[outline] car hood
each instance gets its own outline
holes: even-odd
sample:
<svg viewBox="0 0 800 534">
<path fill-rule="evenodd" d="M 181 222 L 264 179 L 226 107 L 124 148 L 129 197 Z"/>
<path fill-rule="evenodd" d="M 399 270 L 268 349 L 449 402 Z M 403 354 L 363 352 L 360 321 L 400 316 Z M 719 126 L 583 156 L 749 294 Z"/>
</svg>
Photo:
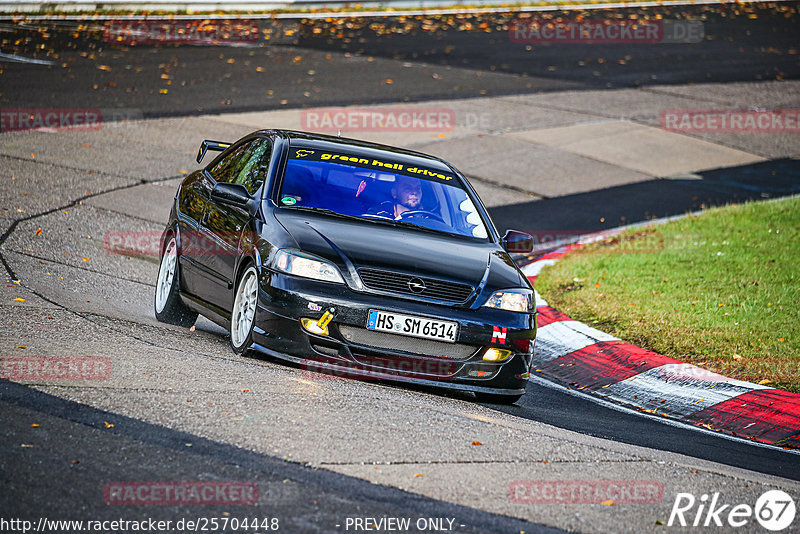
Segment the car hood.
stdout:
<svg viewBox="0 0 800 534">
<path fill-rule="evenodd" d="M 360 289 L 361 283 L 354 271 L 363 268 L 379 269 L 467 284 L 479 289 L 478 294 L 510 287 L 527 287 L 527 283 L 509 257 L 499 246 L 493 243 L 476 241 L 365 221 L 353 221 L 332 216 L 280 208 L 275 215 L 297 244 L 297 248 L 329 260 L 337 265 L 352 287 Z"/>
</svg>

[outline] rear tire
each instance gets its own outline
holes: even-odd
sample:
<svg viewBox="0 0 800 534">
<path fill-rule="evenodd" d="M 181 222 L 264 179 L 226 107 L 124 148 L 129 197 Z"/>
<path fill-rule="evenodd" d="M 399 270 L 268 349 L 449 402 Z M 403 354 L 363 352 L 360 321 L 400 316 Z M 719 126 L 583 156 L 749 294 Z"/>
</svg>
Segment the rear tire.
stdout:
<svg viewBox="0 0 800 534">
<path fill-rule="evenodd" d="M 196 321 L 198 314 L 187 307 L 182 301 L 179 294 L 180 278 L 177 245 L 175 238 L 171 235 L 163 251 L 156 286 L 154 305 L 155 316 L 158 321 L 183 327 L 191 327 Z"/>
<path fill-rule="evenodd" d="M 252 334 L 255 321 L 255 315 L 258 298 L 258 275 L 255 267 L 251 265 L 244 272 L 240 278 L 235 292 L 230 324 L 230 346 L 236 354 L 243 354 L 252 344 Z"/>
<path fill-rule="evenodd" d="M 493 404 L 511 405 L 517 402 L 524 394 L 495 394 L 476 392 L 475 394 L 478 402 Z"/>
</svg>

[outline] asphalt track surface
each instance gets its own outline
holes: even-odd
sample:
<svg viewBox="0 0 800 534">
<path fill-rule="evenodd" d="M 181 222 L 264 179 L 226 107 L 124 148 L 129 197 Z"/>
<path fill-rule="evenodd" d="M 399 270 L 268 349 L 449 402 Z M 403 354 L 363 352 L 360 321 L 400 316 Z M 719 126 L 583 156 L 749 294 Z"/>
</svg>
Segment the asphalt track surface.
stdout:
<svg viewBox="0 0 800 534">
<path fill-rule="evenodd" d="M 13 443 L 22 440 L 34 450 L 34 454 L 20 447 L 2 454 L 2 473 L 4 490 L 0 499 L 4 515 L 36 522 L 43 516 L 50 519 L 75 517 L 75 511 L 80 510 L 82 517 L 103 521 L 131 517 L 126 507 L 108 506 L 98 490 L 98 481 L 194 480 L 200 475 L 207 480 L 245 480 L 257 484 L 261 496 L 268 495 L 268 502 L 244 508 L 226 504 L 198 507 L 150 507 L 147 516 L 156 521 L 204 517 L 279 518 L 281 532 L 332 532 L 344 530 L 343 521 L 346 516 L 368 517 L 455 518 L 454 529 L 460 532 L 562 532 L 556 529 L 424 497 L 392 488 L 376 485 L 328 471 L 309 468 L 283 460 L 106 412 L 30 390 L 24 386 L 3 382 L 0 386 L 0 402 L 3 407 L 3 441 Z M 46 434 L 38 433 L 27 424 L 32 416 L 49 430 Z M 124 430 L 111 434 L 103 431 L 108 420 Z"/>
<path fill-rule="evenodd" d="M 786 52 L 797 44 L 798 16 L 784 17 L 783 5 L 756 8 L 756 12 L 712 15 L 706 29 L 713 45 L 701 50 L 684 45 L 628 51 L 623 48 L 537 47 L 531 63 L 524 46 L 511 46 L 494 32 L 426 32 L 389 39 L 366 31 L 331 41 L 304 30 L 296 47 L 237 48 L 173 47 L 109 47 L 96 36 L 60 37 L 42 50 L 41 32 L 4 32 L 2 52 L 28 57 L 48 58 L 65 62 L 68 67 L 2 62 L 2 108 L 80 107 L 137 109 L 146 117 L 191 115 L 201 111 L 220 112 L 502 94 L 582 88 L 637 86 L 655 78 L 662 83 L 719 82 L 799 77 L 798 55 Z M 0 382 L 3 423 L 3 452 L 0 456 L 0 510 L 24 518 L 80 516 L 95 519 L 127 517 L 119 508 L 106 506 L 97 490 L 104 480 L 249 480 L 257 483 L 270 504 L 247 510 L 247 515 L 282 517 L 288 531 L 335 531 L 343 516 L 456 517 L 465 532 L 547 532 L 549 527 L 460 505 L 298 463 L 75 402 L 12 383 Z M 696 460 L 800 481 L 800 456 L 663 424 L 655 419 L 602 407 L 586 399 L 532 382 L 520 403 L 510 407 L 484 406 L 493 412 L 571 432 L 655 451 L 653 458 L 675 454 Z M 781 171 L 773 183 L 755 182 L 751 188 L 730 187 L 721 176 L 717 189 L 689 191 L 686 184 L 646 183 L 498 208 L 493 213 L 501 228 L 526 216 L 526 228 L 589 228 L 597 219 L 591 211 L 601 204 L 631 222 L 649 215 L 676 214 L 706 204 L 786 194 L 798 174 L 796 160 L 761 163 Z M 166 519 L 232 513 L 229 508 L 148 507 L 149 517 Z M 466 398 L 421 389 L 386 386 L 378 394 L 404 403 L 406 393 L 430 395 L 436 405 L 462 401 Z M 609 58 L 599 76 L 587 72 L 575 62 L 589 55 Z M 122 329 L 154 331 L 152 318 L 134 312 Z M 212 348 L 227 349 L 219 330 L 205 324 Z M 38 217 L 5 225 L 3 243 L 19 228 Z M 53 210 L 80 208 L 73 201 L 55 202 L 44 192 Z M 282 370 L 267 359 L 253 358 L 254 365 Z M 746 182 L 750 167 L 740 169 L 736 183 Z M 185 333 L 173 332 L 176 345 L 189 339 Z M 51 295 L 41 290 L 37 296 L 46 306 Z M 4 256 L 10 279 L 27 273 L 15 273 Z M 643 53 L 643 60 L 618 60 Z M 30 428 L 34 419 L 45 431 Z M 167 87 L 162 73 L 173 82 Z M 267 72 L 254 71 L 261 64 Z"/>
<path fill-rule="evenodd" d="M 31 24 L 24 31 L 12 24 L 0 24 L 0 45 L 3 53 L 55 62 L 51 67 L 3 62 L 1 108 L 41 108 L 70 106 L 78 108 L 127 108 L 151 117 L 334 105 L 346 105 L 581 89 L 637 87 L 650 85 L 792 79 L 800 76 L 797 36 L 800 31 L 797 3 L 705 6 L 579 13 L 587 19 L 661 15 L 665 20 L 703 21 L 706 37 L 701 43 L 665 44 L 529 44 L 512 42 L 507 27 L 516 14 L 394 19 L 367 19 L 301 22 L 293 40 L 298 46 L 247 47 L 202 47 L 166 45 L 110 46 L 101 25 L 90 23 Z M 573 19 L 578 13 L 560 14 Z"/>
</svg>

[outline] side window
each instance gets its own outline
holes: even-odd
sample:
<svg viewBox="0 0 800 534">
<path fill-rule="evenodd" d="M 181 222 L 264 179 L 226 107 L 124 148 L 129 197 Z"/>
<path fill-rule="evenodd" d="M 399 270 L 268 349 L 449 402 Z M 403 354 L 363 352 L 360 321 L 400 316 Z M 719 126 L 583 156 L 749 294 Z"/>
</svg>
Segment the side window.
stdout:
<svg viewBox="0 0 800 534">
<path fill-rule="evenodd" d="M 243 185 L 252 196 L 261 186 L 264 182 L 268 172 L 271 159 L 273 144 L 269 138 L 259 138 L 252 143 L 248 150 L 249 156 L 245 156 L 240 160 L 242 163 L 236 167 L 233 178 L 230 182 Z"/>
<path fill-rule="evenodd" d="M 241 144 L 229 153 L 208 171 L 217 182 L 231 182 L 236 168 L 244 157 L 245 161 L 249 148 L 256 140 Z"/>
<path fill-rule="evenodd" d="M 264 182 L 267 174 L 272 152 L 272 141 L 268 138 L 258 138 L 248 142 L 244 143 L 236 148 L 227 155 L 209 171 L 217 182 L 235 183 L 244 186 L 251 195 L 255 193 Z"/>
</svg>

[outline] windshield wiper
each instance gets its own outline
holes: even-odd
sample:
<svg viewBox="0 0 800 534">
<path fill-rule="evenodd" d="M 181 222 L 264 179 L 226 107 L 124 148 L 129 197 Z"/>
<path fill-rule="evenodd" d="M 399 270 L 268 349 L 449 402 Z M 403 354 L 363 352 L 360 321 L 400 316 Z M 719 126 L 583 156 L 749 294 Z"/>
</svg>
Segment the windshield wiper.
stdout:
<svg viewBox="0 0 800 534">
<path fill-rule="evenodd" d="M 446 232 L 441 230 L 437 230 L 426 227 L 407 221 L 387 219 L 385 220 L 396 226 L 405 227 L 422 230 L 430 233 L 443 234 L 450 234 L 450 232 Z"/>
<path fill-rule="evenodd" d="M 408 221 L 395 220 L 387 217 L 378 216 L 372 217 L 367 217 L 343 214 L 339 212 L 326 208 L 307 206 L 292 206 L 287 209 L 320 213 L 346 219 L 371 222 L 376 222 L 393 226 L 411 228 L 417 230 L 421 230 L 429 233 L 450 235 L 452 233 L 425 227 Z"/>
<path fill-rule="evenodd" d="M 363 218 L 358 216 L 343 214 L 339 212 L 326 208 L 315 207 L 307 206 L 293 206 L 287 208 L 292 210 L 307 211 L 316 213 L 320 213 L 337 217 L 355 220 L 366 220 Z"/>
</svg>

